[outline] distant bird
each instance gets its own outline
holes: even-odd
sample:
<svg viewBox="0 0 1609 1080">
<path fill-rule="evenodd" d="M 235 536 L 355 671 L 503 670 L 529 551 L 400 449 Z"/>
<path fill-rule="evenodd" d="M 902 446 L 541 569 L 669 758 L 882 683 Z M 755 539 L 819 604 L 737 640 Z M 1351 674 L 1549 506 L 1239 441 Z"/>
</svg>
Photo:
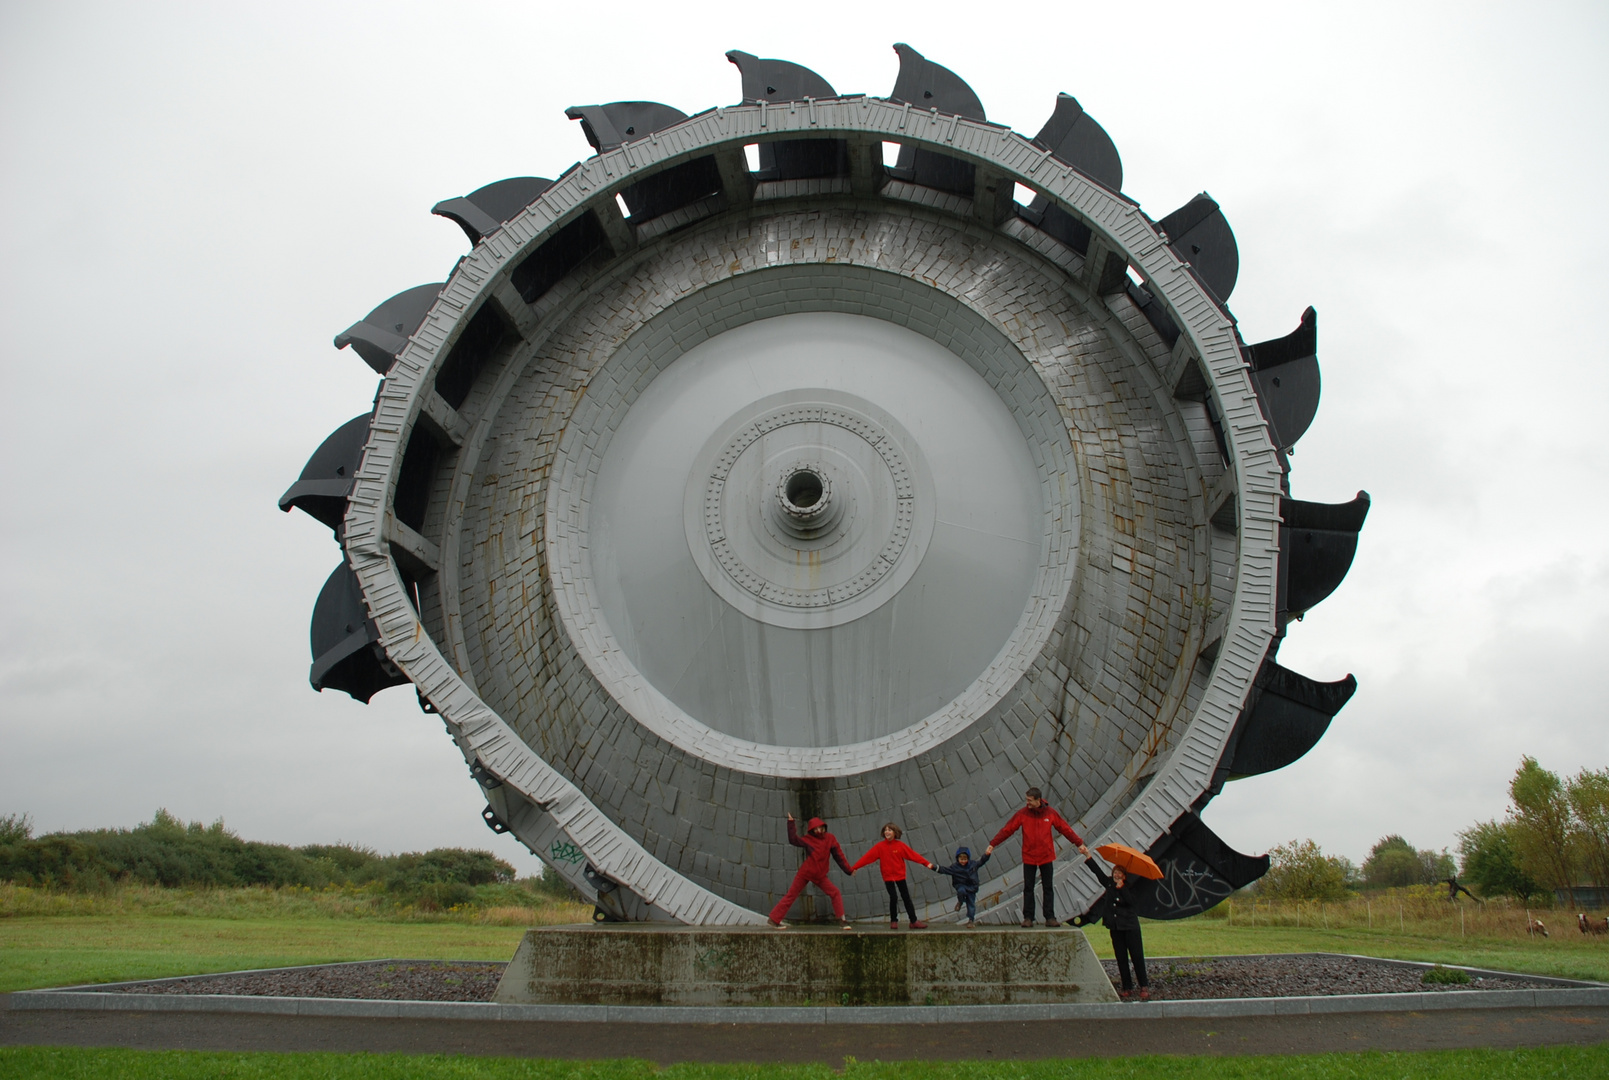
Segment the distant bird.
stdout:
<svg viewBox="0 0 1609 1080">
<path fill-rule="evenodd" d="M 1609 933 L 1609 917 L 1594 919 L 1583 913 L 1578 913 L 1578 927 L 1583 934 L 1602 935 Z"/>
</svg>

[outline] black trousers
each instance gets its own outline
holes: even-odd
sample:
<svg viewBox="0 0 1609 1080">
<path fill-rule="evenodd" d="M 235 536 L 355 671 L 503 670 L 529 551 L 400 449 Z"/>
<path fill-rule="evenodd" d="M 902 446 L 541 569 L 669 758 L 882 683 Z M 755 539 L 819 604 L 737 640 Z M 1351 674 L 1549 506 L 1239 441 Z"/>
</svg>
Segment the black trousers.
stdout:
<svg viewBox="0 0 1609 1080">
<path fill-rule="evenodd" d="M 1140 987 L 1148 987 L 1148 983 L 1140 928 L 1130 930 L 1111 929 L 1110 934 L 1113 950 L 1118 964 L 1122 988 L 1126 991 L 1132 989 L 1130 970 L 1130 958 Z"/>
<path fill-rule="evenodd" d="M 888 892 L 890 909 L 890 922 L 897 922 L 899 903 L 902 898 L 911 922 L 918 921 L 913 902 L 905 878 L 895 881 L 885 880 L 885 886 Z"/>
<path fill-rule="evenodd" d="M 1055 919 L 1053 884 L 1053 863 L 1037 864 L 1023 863 L 1023 875 L 1024 921 L 1032 922 L 1035 918 L 1035 905 L 1034 892 L 1036 875 L 1041 879 L 1044 916 L 1047 921 Z"/>
</svg>

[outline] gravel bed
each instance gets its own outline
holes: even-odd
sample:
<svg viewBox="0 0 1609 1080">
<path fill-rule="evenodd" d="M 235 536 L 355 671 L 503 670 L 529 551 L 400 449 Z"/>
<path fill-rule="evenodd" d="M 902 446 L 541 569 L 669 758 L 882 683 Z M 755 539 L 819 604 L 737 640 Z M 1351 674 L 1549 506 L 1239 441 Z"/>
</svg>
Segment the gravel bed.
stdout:
<svg viewBox="0 0 1609 1080">
<path fill-rule="evenodd" d="M 156 994 L 233 995 L 359 999 L 478 1002 L 491 1001 L 507 963 L 497 962 L 382 961 L 334 966 L 179 979 L 117 986 L 114 992 Z"/>
<path fill-rule="evenodd" d="M 1266 957 L 1163 958 L 1147 961 L 1151 995 L 1154 1000 L 1178 1000 L 1406 993 L 1447 990 L 1488 990 L 1547 989 L 1557 984 L 1520 977 L 1471 976 L 1469 983 L 1455 984 L 1423 983 L 1423 969 L 1363 959 L 1293 955 Z M 1120 985 L 1119 970 L 1115 961 L 1102 961 L 1115 988 Z"/>
<path fill-rule="evenodd" d="M 1468 984 L 1426 984 L 1421 981 L 1422 969 L 1347 957 L 1276 956 L 1264 957 L 1162 958 L 1147 963 L 1153 999 L 1165 1000 L 1284 997 L 1290 996 L 1399 993 L 1440 990 L 1545 989 L 1556 984 L 1520 977 L 1473 977 Z M 381 961 L 294 970 L 199 977 L 125 985 L 109 989 L 121 993 L 204 994 L 431 1001 L 491 1001 L 506 964 L 497 962 Z M 1115 986 L 1120 982 L 1115 961 L 1103 962 Z"/>
</svg>

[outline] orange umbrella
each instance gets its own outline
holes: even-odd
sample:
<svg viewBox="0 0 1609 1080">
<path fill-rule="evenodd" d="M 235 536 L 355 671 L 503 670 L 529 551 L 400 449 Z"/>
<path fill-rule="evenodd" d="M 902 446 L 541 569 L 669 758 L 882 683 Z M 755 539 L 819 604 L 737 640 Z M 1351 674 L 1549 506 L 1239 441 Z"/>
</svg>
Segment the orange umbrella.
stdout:
<svg viewBox="0 0 1609 1080">
<path fill-rule="evenodd" d="M 1160 881 L 1164 876 L 1163 872 L 1149 856 L 1128 846 L 1119 844 L 1108 844 L 1096 848 L 1096 852 L 1114 866 L 1122 867 L 1128 874 Z"/>
</svg>

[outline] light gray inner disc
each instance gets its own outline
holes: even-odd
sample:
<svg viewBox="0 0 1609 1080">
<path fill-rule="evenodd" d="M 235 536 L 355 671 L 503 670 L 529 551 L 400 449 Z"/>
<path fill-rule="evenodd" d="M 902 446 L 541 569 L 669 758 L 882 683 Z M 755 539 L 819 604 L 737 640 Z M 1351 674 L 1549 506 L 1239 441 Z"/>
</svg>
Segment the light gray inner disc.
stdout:
<svg viewBox="0 0 1609 1080">
<path fill-rule="evenodd" d="M 615 641 L 647 680 L 691 717 L 728 736 L 782 747 L 842 746 L 883 737 L 907 727 L 949 703 L 990 666 L 1022 619 L 1041 563 L 1047 510 L 1043 488 L 1020 425 L 987 382 L 955 354 L 920 334 L 875 318 L 830 312 L 790 314 L 749 323 L 705 341 L 668 365 L 632 405 L 611 437 L 594 488 L 586 535 L 600 606 Z"/>
</svg>

